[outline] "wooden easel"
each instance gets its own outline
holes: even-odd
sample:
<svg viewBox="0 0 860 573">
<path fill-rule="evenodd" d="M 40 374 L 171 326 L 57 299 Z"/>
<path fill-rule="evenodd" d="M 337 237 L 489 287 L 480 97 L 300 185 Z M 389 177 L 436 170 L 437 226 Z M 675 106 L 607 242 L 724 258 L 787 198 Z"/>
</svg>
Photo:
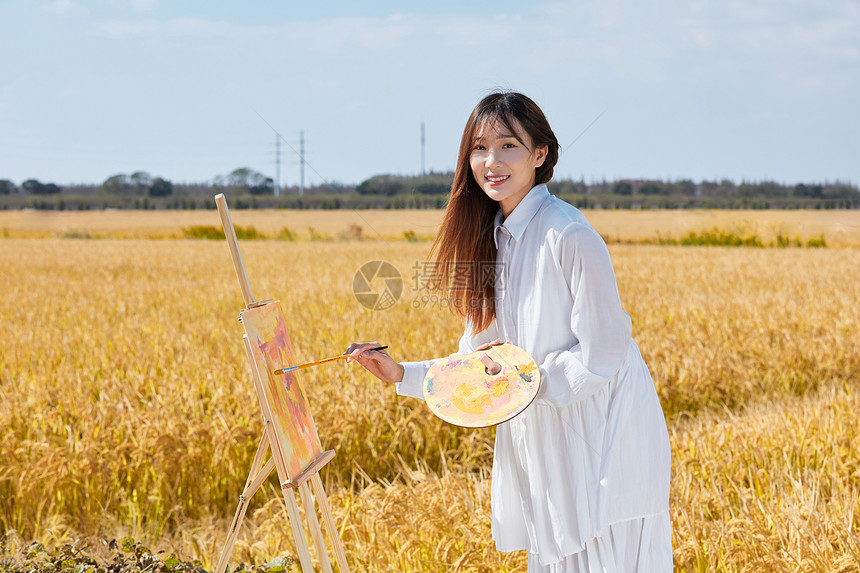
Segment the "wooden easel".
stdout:
<svg viewBox="0 0 860 573">
<path fill-rule="evenodd" d="M 239 529 L 244 518 L 250 499 L 274 469 L 276 469 L 286 505 L 299 559 L 303 573 L 309 573 L 314 571 L 293 490 L 298 489 L 305 509 L 307 523 L 311 534 L 320 566 L 325 573 L 332 573 L 332 568 L 328 556 L 314 505 L 315 497 L 341 573 L 349 573 L 349 568 L 318 471 L 335 456 L 334 450 L 323 452 L 297 476 L 290 476 L 286 470 L 280 448 L 263 388 L 263 381 L 254 358 L 248 336 L 244 334 L 243 339 L 265 424 L 264 430 L 225 543 L 214 573 L 224 573 Z M 218 194 L 215 199 L 247 310 L 273 303 L 272 299 L 255 303 L 249 283 L 224 195 Z M 272 453 L 267 462 L 262 464 L 268 452 Z M 308 485 L 308 480 L 313 488 L 313 498 Z"/>
</svg>

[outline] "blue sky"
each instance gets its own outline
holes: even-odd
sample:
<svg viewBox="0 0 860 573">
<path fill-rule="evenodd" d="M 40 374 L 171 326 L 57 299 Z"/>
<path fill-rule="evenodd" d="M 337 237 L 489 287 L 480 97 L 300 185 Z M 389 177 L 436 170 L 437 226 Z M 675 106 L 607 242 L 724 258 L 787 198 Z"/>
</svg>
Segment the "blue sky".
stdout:
<svg viewBox="0 0 860 573">
<path fill-rule="evenodd" d="M 542 106 L 565 149 L 556 174 L 588 181 L 621 178 L 772 180 L 788 183 L 843 180 L 860 184 L 860 3 L 856 0 L 637 1 L 627 0 L 453 2 L 301 2 L 266 0 L 224 3 L 199 0 L 0 0 L 0 178 L 61 183 L 99 183 L 111 175 L 142 170 L 177 182 L 209 180 L 243 165 L 275 176 L 275 129 L 297 149 L 300 129 L 305 131 L 308 185 L 327 180 L 353 184 L 379 173 L 416 174 L 420 169 L 420 124 L 426 122 L 426 169 L 452 169 L 463 124 L 475 103 L 492 88 L 517 89 Z M 294 152 L 281 145 L 281 184 L 298 184 L 300 167 Z M 602 112 L 601 117 L 574 145 L 568 145 Z"/>
</svg>

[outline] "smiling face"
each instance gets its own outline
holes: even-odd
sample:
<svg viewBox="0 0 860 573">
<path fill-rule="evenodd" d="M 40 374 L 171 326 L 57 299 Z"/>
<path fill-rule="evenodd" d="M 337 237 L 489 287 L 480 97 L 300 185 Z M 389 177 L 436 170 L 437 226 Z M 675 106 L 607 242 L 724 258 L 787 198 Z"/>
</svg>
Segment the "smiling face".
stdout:
<svg viewBox="0 0 860 573">
<path fill-rule="evenodd" d="M 542 165 L 547 155 L 547 147 L 534 149 L 531 138 L 522 129 L 518 123 L 513 124 L 515 133 L 499 121 L 486 122 L 478 131 L 470 155 L 470 167 L 475 180 L 488 197 L 498 202 L 505 217 L 509 215 L 535 184 L 535 169 Z"/>
</svg>

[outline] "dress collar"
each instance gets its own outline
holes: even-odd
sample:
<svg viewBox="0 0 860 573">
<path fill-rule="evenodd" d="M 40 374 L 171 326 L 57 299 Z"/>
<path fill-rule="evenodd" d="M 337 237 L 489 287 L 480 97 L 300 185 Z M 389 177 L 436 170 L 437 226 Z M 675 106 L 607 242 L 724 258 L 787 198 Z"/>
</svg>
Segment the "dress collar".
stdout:
<svg viewBox="0 0 860 573">
<path fill-rule="evenodd" d="M 546 198 L 550 195 L 546 185 L 540 184 L 532 188 L 514 209 L 507 218 L 504 218 L 501 208 L 497 213 L 494 222 L 494 239 L 498 249 L 498 236 L 499 230 L 502 226 L 509 232 L 513 239 L 518 241 Z"/>
</svg>

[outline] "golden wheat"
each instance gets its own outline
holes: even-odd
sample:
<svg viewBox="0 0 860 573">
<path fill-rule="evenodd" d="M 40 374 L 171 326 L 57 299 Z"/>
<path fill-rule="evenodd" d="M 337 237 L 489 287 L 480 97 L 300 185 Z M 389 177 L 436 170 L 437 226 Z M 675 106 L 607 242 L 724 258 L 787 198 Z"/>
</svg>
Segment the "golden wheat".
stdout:
<svg viewBox="0 0 860 573">
<path fill-rule="evenodd" d="M 11 237 L 87 236 L 97 238 L 181 238 L 183 227 L 220 225 L 216 211 L 167 211 L 0 211 L 0 232 L 4 231 Z M 374 240 L 389 239 L 402 239 L 404 232 L 411 231 L 425 239 L 434 235 L 441 221 L 442 211 L 428 210 L 232 210 L 231 215 L 234 225 L 254 228 L 267 235 L 276 235 L 286 227 L 303 239 L 310 239 L 312 231 L 318 238 L 336 238 L 353 226 L 361 227 L 361 238 Z"/>
<path fill-rule="evenodd" d="M 1 239 L 0 258 L 0 530 L 17 530 L 22 538 L 56 542 L 78 536 L 91 539 L 130 534 L 152 545 L 202 559 L 211 568 L 225 537 L 261 431 L 260 415 L 248 376 L 237 315 L 243 305 L 226 246 L 220 241 Z M 672 502 L 676 571 L 859 571 L 860 433 L 857 420 L 860 365 L 860 249 L 744 249 L 612 245 L 611 250 L 624 303 L 668 415 L 673 447 Z M 338 456 L 322 472 L 351 563 L 358 571 L 525 571 L 524 555 L 496 553 L 489 530 L 489 475 L 493 432 L 465 430 L 441 423 L 418 401 L 401 398 L 354 366 L 335 364 L 306 371 L 302 376 L 325 447 L 335 447 Z M 297 359 L 312 360 L 336 353 L 355 340 L 382 340 L 398 359 L 420 359 L 453 350 L 462 327 L 448 312 L 427 304 L 413 288 L 413 265 L 425 258 L 428 244 L 397 241 L 305 242 L 256 241 L 241 244 L 256 298 L 279 298 L 290 323 Z M 232 559 L 259 562 L 294 552 L 283 506 L 273 478 L 256 495 Z M 393 263 L 404 277 L 404 296 L 391 310 L 372 312 L 360 306 L 352 295 L 352 277 L 363 262 L 382 259 Z"/>
<path fill-rule="evenodd" d="M 640 211 L 586 210 L 586 215 L 598 231 L 611 242 L 636 242 L 669 235 L 677 237 L 688 233 L 720 229 L 739 236 L 756 235 L 766 243 L 774 242 L 778 235 L 805 240 L 823 235 L 831 247 L 860 247 L 860 212 L 808 210 L 784 211 L 756 210 L 721 211 L 707 210 L 666 210 Z M 19 237 L 168 238 L 181 238 L 185 227 L 219 225 L 214 211 L 171 211 L 0 211 L 0 236 Z M 254 228 L 265 235 L 275 237 L 286 227 L 299 239 L 352 237 L 373 240 L 396 240 L 404 238 L 404 233 L 411 232 L 418 238 L 426 240 L 433 237 L 442 219 L 443 210 L 234 210 L 232 214 L 234 225 Z"/>
</svg>

